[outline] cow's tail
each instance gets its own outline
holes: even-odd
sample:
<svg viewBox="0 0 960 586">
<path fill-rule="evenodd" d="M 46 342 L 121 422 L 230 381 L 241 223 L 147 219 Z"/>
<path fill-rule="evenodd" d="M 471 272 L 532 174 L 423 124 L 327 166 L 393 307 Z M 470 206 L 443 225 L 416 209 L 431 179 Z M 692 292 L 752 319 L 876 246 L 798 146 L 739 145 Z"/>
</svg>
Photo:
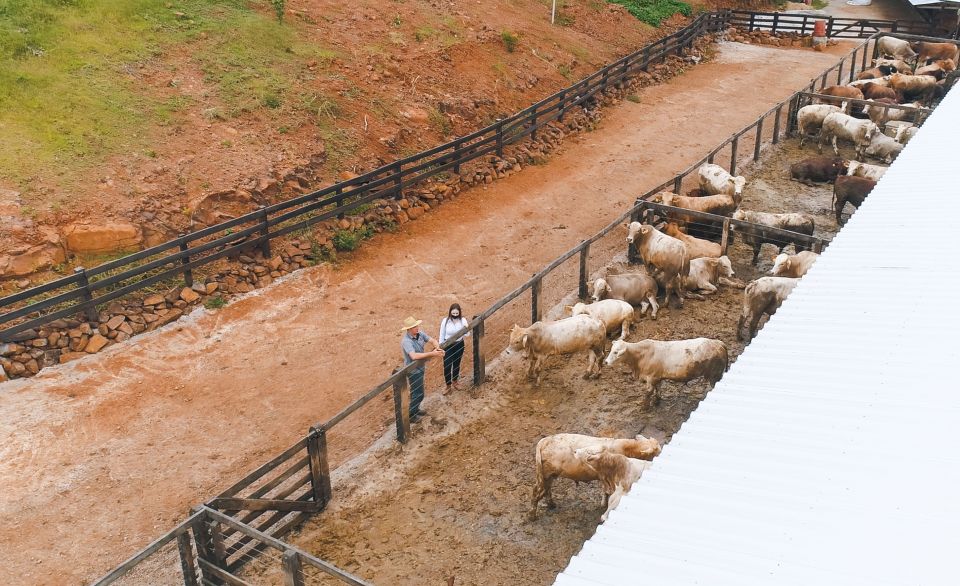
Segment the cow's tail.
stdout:
<svg viewBox="0 0 960 586">
<path fill-rule="evenodd" d="M 831 203 L 832 210 L 836 208 L 837 194 L 837 184 L 836 179 L 834 182 Z"/>
</svg>

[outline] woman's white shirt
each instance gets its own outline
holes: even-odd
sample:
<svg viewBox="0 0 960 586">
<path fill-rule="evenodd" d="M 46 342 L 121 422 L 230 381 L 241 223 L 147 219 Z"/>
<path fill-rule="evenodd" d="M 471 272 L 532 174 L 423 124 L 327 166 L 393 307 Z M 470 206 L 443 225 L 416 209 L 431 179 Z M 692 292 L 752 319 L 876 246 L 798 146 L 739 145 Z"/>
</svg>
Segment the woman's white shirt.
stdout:
<svg viewBox="0 0 960 586">
<path fill-rule="evenodd" d="M 458 318 L 454 318 L 446 317 L 442 319 L 439 332 L 439 343 L 442 344 L 452 337 L 457 332 L 468 325 L 466 318 L 462 316 Z M 464 337 L 470 336 L 470 332 L 467 332 Z"/>
</svg>

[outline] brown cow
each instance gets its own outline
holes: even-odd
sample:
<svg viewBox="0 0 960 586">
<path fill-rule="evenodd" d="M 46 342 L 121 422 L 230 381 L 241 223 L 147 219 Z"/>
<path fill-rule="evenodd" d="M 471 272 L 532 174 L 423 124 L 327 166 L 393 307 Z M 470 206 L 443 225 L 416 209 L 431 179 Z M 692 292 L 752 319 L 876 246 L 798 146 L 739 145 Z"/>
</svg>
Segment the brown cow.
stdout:
<svg viewBox="0 0 960 586">
<path fill-rule="evenodd" d="M 823 89 L 818 93 L 828 96 L 836 96 L 832 99 L 828 98 L 822 98 L 822 103 L 826 104 L 841 105 L 847 99 L 856 99 L 863 100 L 864 96 L 861 90 L 856 87 L 848 86 L 841 86 L 831 86 Z"/>
<path fill-rule="evenodd" d="M 919 41 L 912 47 L 918 53 L 917 63 L 923 64 L 927 64 L 931 61 L 938 60 L 952 60 L 956 63 L 958 60 L 958 48 L 956 44 L 948 42 L 931 42 Z"/>
<path fill-rule="evenodd" d="M 906 75 L 897 73 L 891 75 L 889 78 L 890 87 L 898 91 L 902 94 L 904 99 L 918 99 L 927 100 L 932 96 L 937 85 L 937 81 L 934 77 L 927 75 Z"/>
<path fill-rule="evenodd" d="M 722 254 L 720 245 L 711 241 L 698 238 L 689 235 L 682 231 L 676 223 L 670 222 L 664 228 L 664 233 L 681 241 L 687 249 L 689 259 L 693 259 L 705 257 L 715 258 L 719 258 Z"/>
<path fill-rule="evenodd" d="M 656 203 L 719 215 L 728 216 L 739 207 L 742 197 L 734 195 L 720 194 L 698 197 L 691 197 L 679 195 L 671 192 L 663 191 L 653 196 L 650 200 Z"/>
<path fill-rule="evenodd" d="M 749 336 L 746 340 L 752 340 L 756 333 L 759 322 L 764 314 L 773 315 L 796 285 L 799 279 L 783 277 L 762 277 L 749 283 L 744 291 L 743 303 L 741 315 L 738 321 L 736 335 L 738 340 L 744 340 L 743 331 L 744 324 L 748 325 Z"/>
<path fill-rule="evenodd" d="M 882 65 L 878 65 L 873 68 L 861 71 L 857 76 L 857 80 L 876 79 L 881 78 L 891 74 L 897 72 L 897 68 L 893 65 L 886 64 Z"/>
<path fill-rule="evenodd" d="M 860 86 L 860 87 L 865 99 L 871 100 L 876 100 L 885 98 L 899 101 L 900 97 L 898 93 L 895 89 L 876 83 L 871 82 Z"/>
<path fill-rule="evenodd" d="M 538 505 L 545 497 L 548 508 L 556 508 L 551 489 L 553 481 L 558 478 L 565 478 L 580 482 L 596 481 L 600 479 L 597 471 L 575 456 L 575 451 L 581 449 L 600 451 L 648 461 L 660 454 L 661 446 L 657 440 L 638 435 L 632 439 L 605 438 L 576 434 L 564 433 L 545 437 L 537 443 L 535 452 L 536 470 L 536 479 L 533 494 L 531 516 L 536 516 Z"/>
<path fill-rule="evenodd" d="M 846 203 L 851 203 L 855 208 L 862 204 L 865 199 L 875 186 L 877 182 L 868 178 L 855 176 L 842 176 L 837 178 L 834 184 L 833 197 L 833 204 L 836 216 L 836 222 L 840 225 L 841 213 Z"/>
<path fill-rule="evenodd" d="M 792 164 L 790 168 L 791 179 L 813 186 L 814 182 L 833 182 L 837 176 L 846 173 L 847 161 L 839 157 L 823 156 L 817 156 L 805 159 L 797 163 Z"/>
</svg>

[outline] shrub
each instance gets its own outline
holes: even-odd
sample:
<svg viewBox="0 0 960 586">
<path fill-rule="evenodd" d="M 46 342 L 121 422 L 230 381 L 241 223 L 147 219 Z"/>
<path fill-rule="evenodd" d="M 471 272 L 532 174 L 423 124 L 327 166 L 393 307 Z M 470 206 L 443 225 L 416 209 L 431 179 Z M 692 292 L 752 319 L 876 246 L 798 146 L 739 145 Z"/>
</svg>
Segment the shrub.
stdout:
<svg viewBox="0 0 960 586">
<path fill-rule="evenodd" d="M 689 16 L 692 12 L 691 6 L 685 2 L 678 0 L 607 0 L 613 3 L 624 6 L 631 14 L 640 20 L 655 27 L 659 26 L 661 22 L 674 14 L 679 13 L 685 16 Z"/>
<path fill-rule="evenodd" d="M 220 309 L 226 306 L 227 302 L 225 298 L 218 296 L 209 298 L 203 303 L 206 308 L 211 310 Z"/>
<path fill-rule="evenodd" d="M 509 31 L 501 31 L 501 37 L 502 41 L 505 47 L 508 52 L 514 52 L 519 42 L 519 36 Z"/>
<path fill-rule="evenodd" d="M 286 0 L 270 0 L 276 14 L 278 22 L 283 22 L 283 16 L 284 18 Z"/>
</svg>

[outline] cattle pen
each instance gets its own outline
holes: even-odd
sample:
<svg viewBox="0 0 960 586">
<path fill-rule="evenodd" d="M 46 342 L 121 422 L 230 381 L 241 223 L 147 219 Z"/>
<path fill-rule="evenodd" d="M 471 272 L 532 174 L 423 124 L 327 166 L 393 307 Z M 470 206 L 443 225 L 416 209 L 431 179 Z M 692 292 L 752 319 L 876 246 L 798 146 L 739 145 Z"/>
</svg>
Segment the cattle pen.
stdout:
<svg viewBox="0 0 960 586">
<path fill-rule="evenodd" d="M 126 579 L 136 581 L 138 576 L 166 576 L 172 582 L 190 585 L 202 583 L 247 584 L 238 574 L 245 565 L 269 566 L 268 574 L 295 584 L 313 583 L 322 573 L 352 584 L 366 583 L 352 574 L 279 540 L 310 515 L 324 510 L 333 495 L 332 471 L 338 458 L 330 456 L 329 433 L 343 421 L 362 410 L 374 407 L 373 399 L 392 395 L 393 417 L 397 439 L 404 444 L 410 439 L 410 425 L 404 406 L 406 369 L 400 369 L 330 421 L 312 427 L 301 440 L 196 510 L 192 516 L 99 581 L 103 585 Z M 617 250 L 613 233 L 625 221 L 637 217 L 652 206 L 644 201 L 663 188 L 671 187 L 679 193 L 692 172 L 705 162 L 720 162 L 733 173 L 748 160 L 758 161 L 764 145 L 780 143 L 792 130 L 792 115 L 802 100 L 800 92 L 764 113 L 756 122 L 734 134 L 698 162 L 640 198 L 637 204 L 595 235 L 568 251 L 472 320 L 450 343 L 470 332 L 472 336 L 470 364 L 475 387 L 485 383 L 487 358 L 503 348 L 502 323 L 520 314 L 516 307 L 504 310 L 513 301 L 528 295 L 523 317 L 536 322 L 573 287 L 581 298 L 586 296 L 588 278 L 596 268 L 609 262 Z M 822 89 L 835 73 L 838 80 L 865 66 L 876 34 L 813 81 L 806 90 Z M 269 244 L 269 232 L 259 232 L 269 221 L 262 219 L 244 235 L 262 234 L 256 242 Z M 579 93 L 554 110 L 560 118 L 565 108 L 586 103 Z M 500 140 L 487 141 L 485 154 L 504 142 L 504 124 L 499 125 Z M 345 195 L 335 205 L 361 205 L 373 196 L 363 196 L 347 204 Z M 677 35 L 672 48 L 679 51 L 692 36 Z M 380 186 L 393 183 L 378 178 L 365 186 Z M 810 247 L 825 245 L 821 239 L 813 239 Z M 695 24 L 702 30 L 709 30 L 703 19 Z M 188 262 L 192 251 L 177 258 Z M 454 164 L 452 160 L 441 163 L 444 169 Z M 749 145 L 745 152 L 737 152 L 741 145 Z M 645 64 L 651 63 L 647 46 Z M 534 108 L 534 121 L 541 112 Z M 401 177 L 400 187 L 408 180 Z"/>
<path fill-rule="evenodd" d="M 742 355 L 672 441 L 657 466 L 641 480 L 554 582 L 557 586 L 616 585 L 635 583 L 639 571 L 645 582 L 679 584 L 786 584 L 845 583 L 950 585 L 956 582 L 953 552 L 955 526 L 960 519 L 953 489 L 959 480 L 955 453 L 958 400 L 954 365 L 960 356 L 950 339 L 960 327 L 955 301 L 956 278 L 949 269 L 958 200 L 948 175 L 955 129 L 960 121 L 960 96 L 950 93 L 887 174 L 780 309 L 776 319 Z M 939 211 L 936 219 L 902 212 L 905 200 L 912 206 Z M 902 303 L 900 282 L 923 294 L 911 303 Z"/>
</svg>

